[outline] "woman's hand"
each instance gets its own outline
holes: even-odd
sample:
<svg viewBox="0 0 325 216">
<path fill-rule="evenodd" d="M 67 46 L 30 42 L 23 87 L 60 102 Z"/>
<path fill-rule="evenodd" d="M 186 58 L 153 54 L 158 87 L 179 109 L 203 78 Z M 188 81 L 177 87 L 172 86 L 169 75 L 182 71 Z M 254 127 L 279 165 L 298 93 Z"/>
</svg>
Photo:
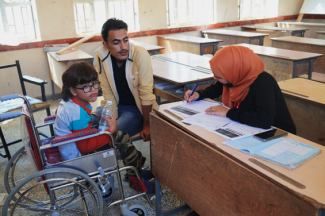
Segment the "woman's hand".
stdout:
<svg viewBox="0 0 325 216">
<path fill-rule="evenodd" d="M 184 95 L 184 99 L 189 102 L 191 103 L 193 101 L 197 100 L 199 97 L 199 93 L 195 92 L 194 93 L 190 98 L 190 96 L 192 92 L 192 90 L 188 90 Z"/>
<path fill-rule="evenodd" d="M 116 130 L 117 126 L 117 122 L 115 118 L 114 117 L 113 115 L 111 118 L 110 118 L 103 115 L 102 114 L 102 119 L 103 117 L 106 121 L 109 127 L 109 129 L 112 135 Z"/>
<path fill-rule="evenodd" d="M 213 114 L 216 115 L 223 117 L 226 117 L 226 115 L 229 109 L 221 105 L 215 105 L 217 106 L 213 106 L 205 110 L 206 114 L 211 115 Z"/>
</svg>

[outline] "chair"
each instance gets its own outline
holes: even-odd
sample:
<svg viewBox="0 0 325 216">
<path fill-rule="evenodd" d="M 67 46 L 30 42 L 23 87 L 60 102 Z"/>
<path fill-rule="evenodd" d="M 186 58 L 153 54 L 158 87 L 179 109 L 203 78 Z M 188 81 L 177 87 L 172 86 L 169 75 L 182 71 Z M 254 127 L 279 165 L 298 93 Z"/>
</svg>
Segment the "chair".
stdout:
<svg viewBox="0 0 325 216">
<path fill-rule="evenodd" d="M 22 75 L 20 65 L 17 59 L 15 64 L 13 64 L 0 66 L 0 69 L 4 69 L 13 67 L 17 67 L 17 71 L 23 95 L 26 96 L 31 103 L 33 112 L 40 111 L 46 109 L 47 115 L 49 116 L 51 115 L 50 110 L 50 104 L 46 102 L 45 90 L 44 86 L 48 82 L 37 78 L 26 75 Z M 23 103 L 23 99 L 17 98 L 12 100 L 4 102 L 0 102 L 0 114 L 10 111 L 16 110 L 20 110 Z M 10 161 L 11 155 L 9 151 L 8 146 L 15 144 L 22 141 L 21 139 L 18 139 L 7 142 L 4 135 L 2 130 L 0 126 L 0 137 L 3 145 L 0 145 L 0 149 L 4 147 L 5 153 L 0 151 L 0 155 L 4 158 L 8 158 Z M 24 82 L 32 83 L 41 87 L 42 101 L 28 96 L 27 95 Z M 53 127 L 51 124 L 50 128 L 51 134 L 54 135 Z M 46 134 L 39 132 L 42 136 L 49 137 Z"/>
</svg>

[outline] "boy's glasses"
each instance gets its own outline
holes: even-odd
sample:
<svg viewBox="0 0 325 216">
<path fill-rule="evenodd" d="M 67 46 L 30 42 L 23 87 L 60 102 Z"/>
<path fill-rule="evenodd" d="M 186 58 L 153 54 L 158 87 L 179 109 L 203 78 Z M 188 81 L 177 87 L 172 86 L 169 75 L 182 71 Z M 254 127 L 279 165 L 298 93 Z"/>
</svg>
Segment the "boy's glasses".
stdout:
<svg viewBox="0 0 325 216">
<path fill-rule="evenodd" d="M 99 81 L 95 81 L 91 83 L 93 84 L 91 85 L 84 85 L 83 87 L 79 88 L 75 87 L 76 89 L 80 89 L 84 91 L 86 93 L 90 92 L 92 88 L 97 89 L 100 87 L 100 83 Z"/>
</svg>

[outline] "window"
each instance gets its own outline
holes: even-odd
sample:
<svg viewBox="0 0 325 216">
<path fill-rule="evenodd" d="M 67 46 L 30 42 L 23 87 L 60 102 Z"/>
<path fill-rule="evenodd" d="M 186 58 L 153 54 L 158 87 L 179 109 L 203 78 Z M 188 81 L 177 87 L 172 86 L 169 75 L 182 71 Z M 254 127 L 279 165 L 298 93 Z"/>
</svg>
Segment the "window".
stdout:
<svg viewBox="0 0 325 216">
<path fill-rule="evenodd" d="M 74 0 L 74 13 L 76 26 L 76 30 L 78 34 L 99 31 L 101 30 L 102 26 L 107 19 L 115 17 L 122 20 L 128 24 L 129 31 L 137 30 L 138 26 L 138 18 L 137 13 L 138 9 L 137 4 L 137 0 Z"/>
<path fill-rule="evenodd" d="M 167 20 L 168 26 L 186 25 L 191 24 L 195 24 L 210 23 L 215 22 L 215 14 L 216 9 L 215 4 L 216 6 L 215 0 L 167 0 Z"/>
<path fill-rule="evenodd" d="M 259 19 L 275 17 L 279 16 L 278 15 L 278 0 L 240 0 L 238 1 L 239 7 L 239 18 L 240 20 Z"/>
<path fill-rule="evenodd" d="M 5 33 L 10 33 L 14 35 L 19 39 L 27 40 L 36 39 L 36 34 L 35 30 L 33 14 L 32 10 L 31 1 L 29 0 L 0 0 L 0 11 L 1 17 L 0 22 L 2 19 L 0 31 L 2 31 Z"/>
</svg>

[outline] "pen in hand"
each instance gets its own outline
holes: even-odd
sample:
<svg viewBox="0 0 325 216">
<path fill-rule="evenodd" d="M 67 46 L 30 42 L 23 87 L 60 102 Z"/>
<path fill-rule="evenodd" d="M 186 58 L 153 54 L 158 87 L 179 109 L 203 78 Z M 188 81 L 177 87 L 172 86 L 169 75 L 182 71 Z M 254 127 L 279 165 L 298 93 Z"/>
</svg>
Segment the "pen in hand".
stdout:
<svg viewBox="0 0 325 216">
<path fill-rule="evenodd" d="M 189 99 L 187 100 L 187 104 L 188 103 L 191 96 L 193 96 L 194 93 L 199 83 L 197 83 L 194 88 L 192 92 L 189 97 Z"/>
</svg>

